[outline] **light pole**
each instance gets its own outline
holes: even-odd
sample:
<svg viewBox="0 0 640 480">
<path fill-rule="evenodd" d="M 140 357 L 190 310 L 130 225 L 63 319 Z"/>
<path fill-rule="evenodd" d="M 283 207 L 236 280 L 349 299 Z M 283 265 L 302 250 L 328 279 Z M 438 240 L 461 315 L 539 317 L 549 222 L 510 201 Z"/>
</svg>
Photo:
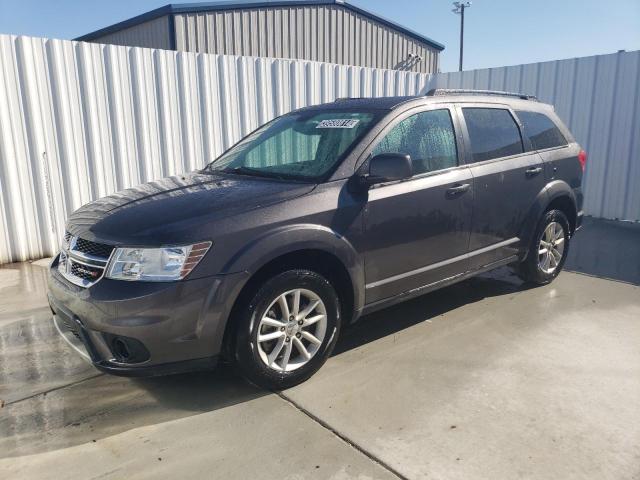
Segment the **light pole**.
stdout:
<svg viewBox="0 0 640 480">
<path fill-rule="evenodd" d="M 461 2 L 457 1 L 452 3 L 455 8 L 451 10 L 453 13 L 461 15 L 460 40 L 460 46 L 459 67 L 459 71 L 462 71 L 463 67 L 463 53 L 464 31 L 464 19 L 465 9 L 471 7 L 472 1 Z"/>
</svg>

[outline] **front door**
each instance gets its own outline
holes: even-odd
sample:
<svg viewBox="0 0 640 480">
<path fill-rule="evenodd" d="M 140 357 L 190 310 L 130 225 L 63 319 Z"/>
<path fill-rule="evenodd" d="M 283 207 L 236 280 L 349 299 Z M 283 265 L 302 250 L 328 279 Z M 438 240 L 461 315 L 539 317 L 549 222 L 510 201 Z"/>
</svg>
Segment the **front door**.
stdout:
<svg viewBox="0 0 640 480">
<path fill-rule="evenodd" d="M 414 109 L 401 115 L 385 129 L 371 154 L 400 153 L 410 155 L 415 175 L 406 181 L 377 185 L 369 189 L 365 217 L 365 249 L 366 303 L 372 303 L 452 276 L 465 271 L 467 264 L 466 256 L 470 233 L 473 189 L 471 171 L 458 160 L 459 139 L 456 135 L 450 108 L 434 107 L 428 109 Z"/>
<path fill-rule="evenodd" d="M 519 237 L 522 226 L 538 195 L 545 184 L 542 158 L 534 151 L 525 152 L 521 129 L 512 112 L 505 106 L 490 106 L 484 105 L 462 105 L 460 109 L 464 124 L 465 142 L 468 146 L 466 160 L 469 165 L 474 181 L 474 206 L 469 249 L 469 262 L 472 269 L 480 268 L 516 255 L 521 247 Z"/>
</svg>

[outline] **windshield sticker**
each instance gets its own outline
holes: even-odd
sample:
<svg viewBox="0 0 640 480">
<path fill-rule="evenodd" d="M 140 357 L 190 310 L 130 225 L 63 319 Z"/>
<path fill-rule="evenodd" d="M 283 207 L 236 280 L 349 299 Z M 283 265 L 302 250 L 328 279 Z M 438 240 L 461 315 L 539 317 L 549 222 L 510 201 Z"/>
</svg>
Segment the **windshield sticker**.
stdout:
<svg viewBox="0 0 640 480">
<path fill-rule="evenodd" d="M 355 127 L 359 123 L 359 119 L 327 119 L 319 122 L 316 128 L 346 128 L 350 129 Z"/>
</svg>

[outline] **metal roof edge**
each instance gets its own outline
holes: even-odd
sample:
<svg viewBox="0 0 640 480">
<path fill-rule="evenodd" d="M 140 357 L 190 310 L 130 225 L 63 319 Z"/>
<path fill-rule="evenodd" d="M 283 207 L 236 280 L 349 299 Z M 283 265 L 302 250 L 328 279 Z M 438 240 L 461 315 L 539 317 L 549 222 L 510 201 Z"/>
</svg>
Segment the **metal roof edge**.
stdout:
<svg viewBox="0 0 640 480">
<path fill-rule="evenodd" d="M 431 46 L 439 51 L 446 49 L 444 45 L 432 39 L 399 24 L 393 21 L 372 12 L 359 7 L 342 0 L 336 0 L 331 3 L 343 6 L 351 10 L 366 16 L 416 39 Z"/>
<path fill-rule="evenodd" d="M 156 19 L 165 15 L 168 15 L 172 13 L 172 5 L 170 4 L 158 8 L 130 18 L 125 20 L 74 38 L 75 41 L 89 41 L 102 36 L 117 32 L 118 31 L 138 25 L 147 21 Z"/>
<path fill-rule="evenodd" d="M 351 4 L 344 0 L 281 0 L 273 1 L 255 0 L 257 1 L 239 2 L 234 1 L 226 2 L 214 2 L 169 4 L 83 35 L 72 39 L 78 41 L 90 41 L 102 36 L 117 32 L 166 15 L 222 10 L 233 10 L 253 8 L 317 5 L 338 5 L 376 21 L 429 45 L 439 51 L 444 50 L 444 45 L 399 24 L 369 11 Z"/>
</svg>

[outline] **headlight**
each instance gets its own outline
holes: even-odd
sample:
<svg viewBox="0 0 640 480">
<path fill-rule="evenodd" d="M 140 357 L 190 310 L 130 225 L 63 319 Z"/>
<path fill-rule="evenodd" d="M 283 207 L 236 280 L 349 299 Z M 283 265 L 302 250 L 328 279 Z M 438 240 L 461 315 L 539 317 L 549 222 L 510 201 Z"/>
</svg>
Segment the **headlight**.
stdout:
<svg viewBox="0 0 640 480">
<path fill-rule="evenodd" d="M 181 280 L 188 275 L 204 256 L 211 246 L 211 242 L 203 242 L 192 245 L 158 248 L 117 248 L 113 255 L 108 268 L 107 278 L 122 280 L 139 281 L 153 281 L 160 282 Z"/>
</svg>

